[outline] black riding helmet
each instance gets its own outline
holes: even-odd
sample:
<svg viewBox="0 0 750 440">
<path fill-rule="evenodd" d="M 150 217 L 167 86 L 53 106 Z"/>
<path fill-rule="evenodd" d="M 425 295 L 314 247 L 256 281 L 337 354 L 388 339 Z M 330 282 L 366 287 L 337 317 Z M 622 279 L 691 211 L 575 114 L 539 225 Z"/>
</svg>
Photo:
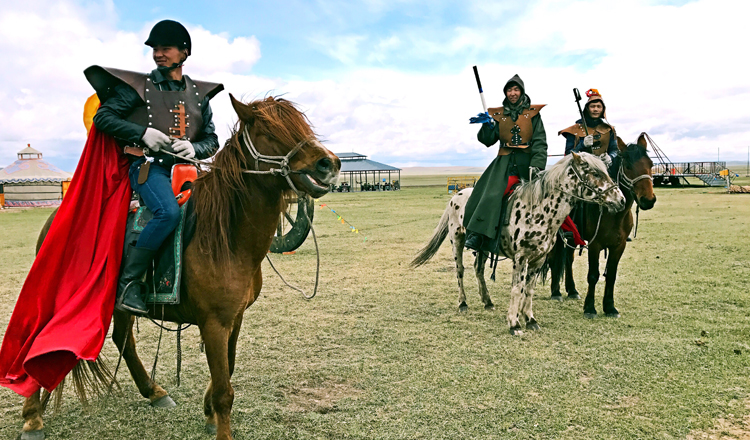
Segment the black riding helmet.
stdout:
<svg viewBox="0 0 750 440">
<path fill-rule="evenodd" d="M 174 46 L 181 50 L 187 48 L 187 56 L 191 55 L 191 38 L 186 28 L 178 22 L 171 20 L 162 20 L 153 26 L 148 38 L 145 42 L 146 45 L 152 47 L 159 45 L 164 46 Z"/>
</svg>

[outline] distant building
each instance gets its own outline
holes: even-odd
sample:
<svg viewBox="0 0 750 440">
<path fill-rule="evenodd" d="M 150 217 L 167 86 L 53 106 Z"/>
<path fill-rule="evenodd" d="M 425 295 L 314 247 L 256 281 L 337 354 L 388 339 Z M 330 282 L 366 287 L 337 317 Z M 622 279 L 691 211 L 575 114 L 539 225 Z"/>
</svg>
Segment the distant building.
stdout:
<svg viewBox="0 0 750 440">
<path fill-rule="evenodd" d="M 352 152 L 350 153 L 335 153 L 341 161 L 340 182 L 347 182 L 350 187 L 355 190 L 360 190 L 364 185 L 368 186 L 373 185 L 386 185 L 390 188 L 397 183 L 400 185 L 400 175 L 401 169 L 385 164 L 368 159 L 366 155 Z"/>
<path fill-rule="evenodd" d="M 0 169 L 0 206 L 17 207 L 57 206 L 61 203 L 63 195 L 63 186 L 68 184 L 73 174 L 64 171 L 43 159 L 43 153 L 29 146 L 18 152 L 18 160 L 4 168 Z"/>
</svg>

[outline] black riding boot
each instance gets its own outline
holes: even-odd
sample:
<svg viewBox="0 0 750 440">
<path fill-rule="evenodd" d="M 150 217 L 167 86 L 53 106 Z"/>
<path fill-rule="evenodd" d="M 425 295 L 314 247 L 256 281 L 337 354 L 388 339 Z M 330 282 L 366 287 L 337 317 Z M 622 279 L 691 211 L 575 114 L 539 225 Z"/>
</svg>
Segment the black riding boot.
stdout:
<svg viewBox="0 0 750 440">
<path fill-rule="evenodd" d="M 470 231 L 467 230 L 466 234 L 465 247 L 468 249 L 475 251 L 480 251 L 482 247 L 483 238 L 486 237 L 482 234 L 481 234 Z"/>
<path fill-rule="evenodd" d="M 122 264 L 120 276 L 118 283 L 116 306 L 116 310 L 125 311 L 137 315 L 146 315 L 148 311 L 142 295 L 146 293 L 146 286 L 143 280 L 145 274 L 153 258 L 155 251 L 149 249 L 136 247 L 130 244 L 128 248 Z"/>
</svg>

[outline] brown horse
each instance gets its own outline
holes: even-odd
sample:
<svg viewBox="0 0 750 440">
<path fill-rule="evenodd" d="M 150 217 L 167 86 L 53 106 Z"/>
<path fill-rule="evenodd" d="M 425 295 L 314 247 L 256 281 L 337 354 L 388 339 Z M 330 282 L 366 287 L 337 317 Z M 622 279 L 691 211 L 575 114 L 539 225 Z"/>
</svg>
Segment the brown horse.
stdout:
<svg viewBox="0 0 750 440">
<path fill-rule="evenodd" d="M 229 96 L 239 119 L 237 130 L 221 151 L 216 154 L 211 170 L 195 180 L 193 193 L 196 217 L 196 234 L 185 250 L 180 304 L 172 306 L 150 306 L 150 317 L 160 319 L 173 322 L 198 325 L 204 343 L 211 379 L 204 398 L 204 409 L 207 431 L 222 440 L 231 439 L 230 415 L 234 394 L 230 381 L 235 365 L 236 347 L 244 312 L 258 297 L 262 286 L 261 264 L 269 249 L 284 205 L 284 195 L 294 189 L 317 198 L 325 194 L 338 177 L 341 161 L 318 141 L 305 115 L 287 100 L 268 98 L 244 104 Z M 132 330 L 134 317 L 126 313 L 115 311 L 112 337 L 122 355 L 141 394 L 155 406 L 175 406 L 167 392 L 152 380 L 137 355 Z M 38 392 L 25 401 L 23 409 L 25 424 L 21 438 L 43 438 L 42 405 Z M 52 216 L 41 233 L 40 244 L 51 224 Z"/>
<path fill-rule="evenodd" d="M 588 248 L 589 269 L 588 276 L 588 291 L 584 304 L 584 317 L 593 319 L 597 314 L 595 307 L 595 288 L 600 275 L 599 270 L 599 256 L 602 249 L 607 249 L 609 253 L 606 264 L 605 277 L 606 281 L 603 302 L 604 313 L 610 317 L 620 317 L 619 313 L 615 307 L 613 295 L 619 261 L 625 249 L 628 237 L 633 227 L 633 217 L 631 209 L 634 202 L 643 210 L 651 209 L 656 202 L 651 174 L 653 163 L 648 155 L 646 136 L 642 133 L 635 144 L 626 145 L 618 136 L 619 153 L 608 170 L 626 197 L 626 205 L 624 210 L 614 213 L 599 210 L 599 206 L 585 203 L 575 209 L 583 209 L 582 215 L 574 216 L 582 219 L 577 226 L 583 239 L 589 241 Z M 570 242 L 559 237 L 550 256 L 552 299 L 562 300 L 559 284 L 564 269 L 566 290 L 570 299 L 580 299 L 573 277 L 572 265 L 574 258 L 574 248 Z"/>
</svg>

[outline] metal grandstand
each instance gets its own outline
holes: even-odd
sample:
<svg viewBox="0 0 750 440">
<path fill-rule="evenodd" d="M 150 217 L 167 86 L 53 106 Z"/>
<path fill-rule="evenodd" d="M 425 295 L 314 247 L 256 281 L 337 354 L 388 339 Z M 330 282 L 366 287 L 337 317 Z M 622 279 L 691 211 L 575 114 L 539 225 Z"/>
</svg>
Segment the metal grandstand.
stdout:
<svg viewBox="0 0 750 440">
<path fill-rule="evenodd" d="M 704 186 L 712 186 L 723 187 L 728 185 L 727 178 L 731 179 L 731 173 L 726 173 L 729 177 L 722 176 L 721 172 L 727 169 L 726 162 L 721 161 L 709 162 L 672 162 L 658 146 L 651 137 L 646 134 L 646 138 L 651 146 L 652 157 L 654 164 L 652 171 L 654 186 L 670 185 L 671 186 L 681 186 L 685 185 L 690 186 L 695 184 L 700 185 L 700 183 L 688 180 L 688 178 L 699 180 Z"/>
</svg>

